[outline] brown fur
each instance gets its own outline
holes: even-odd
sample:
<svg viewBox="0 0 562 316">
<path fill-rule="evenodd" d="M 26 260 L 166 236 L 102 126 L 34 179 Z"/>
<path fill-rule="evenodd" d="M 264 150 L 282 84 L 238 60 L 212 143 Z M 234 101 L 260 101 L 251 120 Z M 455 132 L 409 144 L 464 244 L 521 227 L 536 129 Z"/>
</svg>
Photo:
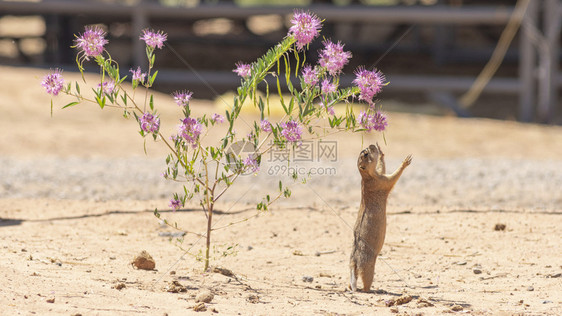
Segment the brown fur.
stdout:
<svg viewBox="0 0 562 316">
<path fill-rule="evenodd" d="M 351 280 L 350 284 L 353 291 L 357 291 L 357 280 L 360 276 L 363 283 L 363 291 L 369 291 L 373 280 L 375 263 L 384 242 L 386 230 L 386 207 L 388 195 L 406 167 L 410 164 L 412 159 L 410 155 L 404 160 L 400 168 L 391 174 L 386 174 L 384 155 L 378 144 L 371 145 L 360 153 L 357 164 L 361 177 L 361 202 L 356 222 L 354 228 L 354 240 L 350 260 Z"/>
</svg>

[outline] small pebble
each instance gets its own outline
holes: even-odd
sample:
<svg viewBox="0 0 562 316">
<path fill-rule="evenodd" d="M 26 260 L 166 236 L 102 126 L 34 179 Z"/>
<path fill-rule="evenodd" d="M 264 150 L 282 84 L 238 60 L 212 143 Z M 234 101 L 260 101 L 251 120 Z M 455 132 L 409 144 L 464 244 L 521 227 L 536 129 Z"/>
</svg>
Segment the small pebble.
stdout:
<svg viewBox="0 0 562 316">
<path fill-rule="evenodd" d="M 49 303 L 54 303 L 55 302 L 55 298 L 50 298 L 52 299 L 47 299 L 46 302 Z"/>
<path fill-rule="evenodd" d="M 177 238 L 185 236 L 186 232 L 180 231 L 178 232 L 159 232 L 158 235 L 160 237 L 166 237 Z"/>
<path fill-rule="evenodd" d="M 198 302 L 209 303 L 213 300 L 214 297 L 214 295 L 211 291 L 207 290 L 203 290 L 198 294 L 197 295 L 195 299 L 195 302 L 200 303 Z"/>
<path fill-rule="evenodd" d="M 153 258 L 144 249 L 141 253 L 134 258 L 131 264 L 138 269 L 147 270 L 153 270 L 155 267 L 155 262 Z"/>
<path fill-rule="evenodd" d="M 529 286 L 528 288 L 527 286 L 527 291 L 534 291 L 534 287 L 533 286 Z"/>
<path fill-rule="evenodd" d="M 313 282 L 314 278 L 311 276 L 303 276 L 302 279 L 303 282 L 307 282 L 309 283 Z"/>
<path fill-rule="evenodd" d="M 482 272 L 483 271 L 477 268 L 475 268 L 474 270 L 473 268 L 473 273 L 476 274 L 481 274 Z"/>
<path fill-rule="evenodd" d="M 497 223 L 494 228 L 495 231 L 505 231 L 506 227 L 506 225 L 501 223 Z"/>
<path fill-rule="evenodd" d="M 249 296 L 248 294 L 247 301 L 251 303 L 256 304 L 260 302 L 259 297 L 259 296 L 254 294 L 250 294 Z"/>
<path fill-rule="evenodd" d="M 193 305 L 193 310 L 197 312 L 203 312 L 207 310 L 205 303 L 201 302 L 202 303 L 199 303 L 194 306 Z"/>
<path fill-rule="evenodd" d="M 460 305 L 456 304 L 457 305 L 453 305 L 451 308 L 452 311 L 462 311 L 463 309 L 464 308 Z"/>
<path fill-rule="evenodd" d="M 118 290 L 120 290 L 124 288 L 126 288 L 126 287 L 125 283 L 120 283 L 114 286 L 114 288 Z"/>
<path fill-rule="evenodd" d="M 395 304 L 397 305 L 401 305 L 409 303 L 414 298 L 410 295 L 402 295 L 395 300 Z"/>
</svg>

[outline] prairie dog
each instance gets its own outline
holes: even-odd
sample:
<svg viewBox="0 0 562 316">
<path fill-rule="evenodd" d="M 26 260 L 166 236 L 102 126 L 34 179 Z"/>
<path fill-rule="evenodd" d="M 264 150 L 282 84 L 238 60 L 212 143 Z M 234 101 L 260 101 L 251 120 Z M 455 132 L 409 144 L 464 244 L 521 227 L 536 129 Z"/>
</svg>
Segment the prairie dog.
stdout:
<svg viewBox="0 0 562 316">
<path fill-rule="evenodd" d="M 354 228 L 354 238 L 350 261 L 351 278 L 350 283 L 352 291 L 357 291 L 357 278 L 360 277 L 363 283 L 363 291 L 368 292 L 372 284 L 376 259 L 383 245 L 386 231 L 386 207 L 388 195 L 407 166 L 411 164 L 412 156 L 408 155 L 400 167 L 393 174 L 386 174 L 384 155 L 378 144 L 372 145 L 360 152 L 357 164 L 361 177 L 361 201 L 356 222 Z"/>
</svg>

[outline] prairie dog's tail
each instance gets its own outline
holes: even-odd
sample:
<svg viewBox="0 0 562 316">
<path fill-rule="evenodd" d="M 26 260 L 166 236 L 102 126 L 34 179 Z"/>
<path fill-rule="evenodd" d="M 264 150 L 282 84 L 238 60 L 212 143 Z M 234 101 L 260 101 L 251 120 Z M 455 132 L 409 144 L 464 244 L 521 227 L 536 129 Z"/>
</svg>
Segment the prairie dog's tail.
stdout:
<svg viewBox="0 0 562 316">
<path fill-rule="evenodd" d="M 357 270 L 355 264 L 352 263 L 350 267 L 350 286 L 352 291 L 355 292 L 357 291 Z"/>
</svg>

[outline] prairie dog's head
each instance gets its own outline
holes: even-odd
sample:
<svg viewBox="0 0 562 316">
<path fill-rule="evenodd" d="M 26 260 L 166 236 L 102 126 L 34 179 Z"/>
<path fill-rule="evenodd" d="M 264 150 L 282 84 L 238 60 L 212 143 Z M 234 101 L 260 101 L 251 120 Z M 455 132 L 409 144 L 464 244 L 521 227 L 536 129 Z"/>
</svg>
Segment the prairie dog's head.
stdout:
<svg viewBox="0 0 562 316">
<path fill-rule="evenodd" d="M 374 177 L 376 174 L 376 169 L 380 153 L 377 146 L 371 144 L 370 147 L 363 149 L 359 155 L 357 163 L 358 169 L 360 173 L 363 178 L 368 177 Z"/>
</svg>

